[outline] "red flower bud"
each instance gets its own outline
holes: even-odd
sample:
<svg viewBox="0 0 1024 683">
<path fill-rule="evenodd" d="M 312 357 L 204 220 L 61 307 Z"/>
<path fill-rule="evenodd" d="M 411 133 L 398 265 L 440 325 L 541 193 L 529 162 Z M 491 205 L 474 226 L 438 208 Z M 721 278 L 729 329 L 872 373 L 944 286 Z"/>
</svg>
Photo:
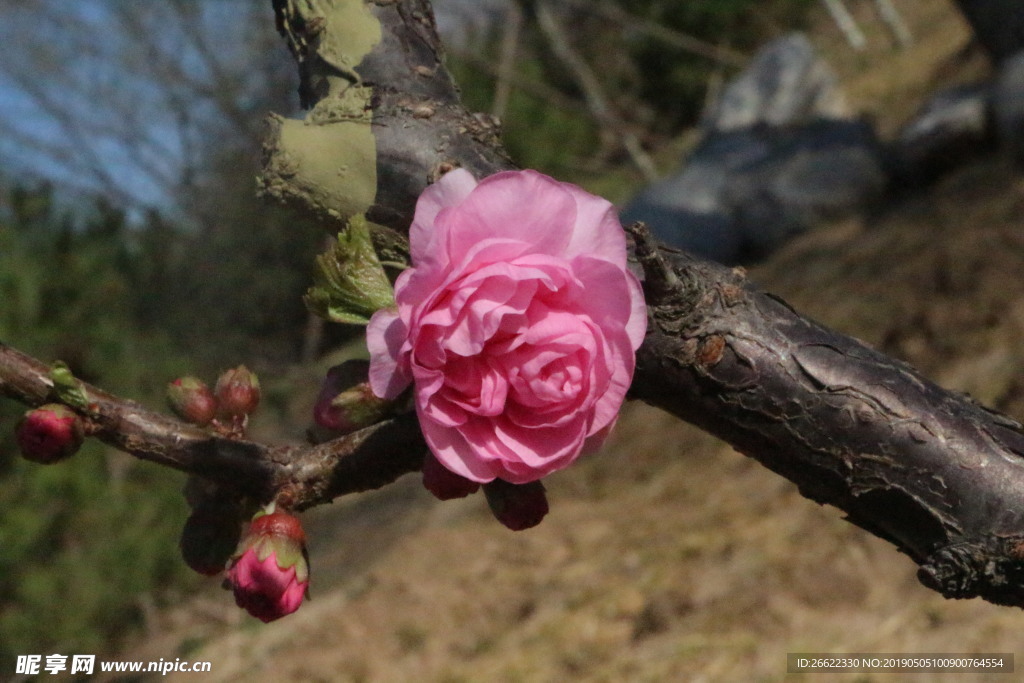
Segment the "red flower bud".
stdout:
<svg viewBox="0 0 1024 683">
<path fill-rule="evenodd" d="M 168 385 L 166 397 L 169 405 L 173 412 L 185 421 L 202 426 L 209 424 L 217 414 L 217 401 L 212 392 L 206 384 L 197 378 L 186 376 L 175 380 Z"/>
<path fill-rule="evenodd" d="M 225 371 L 218 379 L 214 391 L 218 406 L 218 414 L 227 417 L 240 417 L 252 413 L 258 405 L 260 400 L 260 385 L 257 376 L 247 369 L 243 364 L 236 368 Z"/>
<path fill-rule="evenodd" d="M 479 488 L 480 484 L 465 478 L 447 469 L 433 454 L 428 452 L 424 460 L 422 471 L 424 487 L 440 500 L 447 500 L 461 498 L 476 492 Z"/>
<path fill-rule="evenodd" d="M 305 545 L 305 535 L 297 517 L 281 512 L 257 513 L 238 547 L 228 570 L 228 583 L 233 590 L 236 604 L 264 622 L 269 622 L 296 611 L 306 594 L 309 580 L 309 571 Z"/>
<path fill-rule="evenodd" d="M 332 391 L 330 372 L 314 407 L 314 420 L 316 424 L 338 435 L 350 433 L 379 422 L 390 412 L 393 402 L 375 396 L 367 381 L 339 392 Z"/>
<path fill-rule="evenodd" d="M 16 440 L 23 456 L 28 460 L 43 464 L 50 464 L 58 462 L 73 455 L 81 446 L 84 440 L 84 428 L 81 420 L 75 412 L 62 404 L 48 404 L 26 412 L 16 428 Z"/>
<path fill-rule="evenodd" d="M 539 480 L 523 484 L 512 484 L 499 479 L 483 484 L 484 490 L 490 509 L 499 522 L 514 531 L 523 530 L 538 525 L 549 511 L 544 486 Z"/>
<path fill-rule="evenodd" d="M 241 522 L 232 512 L 230 508 L 211 509 L 199 508 L 189 516 L 184 526 L 180 540 L 180 549 L 183 559 L 190 568 L 199 573 L 208 576 L 213 576 L 224 570 L 238 544 L 241 533 Z"/>
</svg>

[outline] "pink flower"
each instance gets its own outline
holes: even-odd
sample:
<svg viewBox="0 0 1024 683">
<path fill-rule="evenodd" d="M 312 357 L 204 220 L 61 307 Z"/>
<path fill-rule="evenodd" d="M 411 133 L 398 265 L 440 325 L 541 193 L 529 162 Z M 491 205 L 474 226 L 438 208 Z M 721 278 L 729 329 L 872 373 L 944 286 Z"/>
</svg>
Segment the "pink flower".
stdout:
<svg viewBox="0 0 1024 683">
<path fill-rule="evenodd" d="M 573 462 L 578 456 L 599 446 L 614 422 L 632 378 L 637 350 L 646 331 L 646 312 L 639 283 L 627 269 L 625 235 L 610 202 L 533 171 L 503 172 L 477 182 L 468 171 L 457 169 L 426 189 L 419 199 L 409 235 L 413 266 L 400 275 L 395 285 L 397 309 L 377 311 L 367 329 L 371 387 L 378 396 L 394 399 L 412 382 L 420 425 L 431 451 L 446 469 L 481 484 L 499 478 L 516 484 L 534 481 Z"/>
<path fill-rule="evenodd" d="M 227 580 L 233 591 L 237 605 L 264 622 L 269 622 L 292 613 L 298 609 L 306 594 L 309 578 L 308 562 L 306 557 L 304 532 L 297 518 L 286 513 L 274 512 L 257 516 L 243 538 L 227 572 Z"/>
</svg>

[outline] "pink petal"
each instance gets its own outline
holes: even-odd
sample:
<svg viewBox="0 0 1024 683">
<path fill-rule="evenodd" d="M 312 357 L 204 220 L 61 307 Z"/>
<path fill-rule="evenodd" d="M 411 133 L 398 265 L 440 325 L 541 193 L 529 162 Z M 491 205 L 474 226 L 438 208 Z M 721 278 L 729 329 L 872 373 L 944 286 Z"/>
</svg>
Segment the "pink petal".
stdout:
<svg viewBox="0 0 1024 683">
<path fill-rule="evenodd" d="M 574 348 L 594 349 L 595 345 L 593 332 L 587 317 L 574 313 L 561 310 L 554 310 L 536 301 L 528 313 L 530 324 L 524 333 L 525 342 L 540 347 L 548 347 L 555 346 L 556 350 L 561 349 L 566 350 Z"/>
<path fill-rule="evenodd" d="M 272 553 L 262 562 L 258 571 L 254 570 L 251 576 L 253 582 L 248 588 L 265 596 L 276 599 L 283 595 L 295 578 L 295 566 L 282 570 L 278 564 L 276 553 Z"/>
<path fill-rule="evenodd" d="M 410 247 L 413 263 L 417 265 L 430 261 L 448 262 L 442 245 L 446 244 L 446 236 L 440 233 L 435 226 L 436 217 L 442 210 L 460 205 L 477 185 L 477 181 L 469 171 L 459 168 L 449 172 L 424 190 L 418 199 L 412 224 L 410 228 Z"/>
<path fill-rule="evenodd" d="M 622 268 L 626 268 L 626 244 L 625 235 L 614 206 L 605 199 L 589 193 L 574 185 L 562 182 L 563 187 L 571 193 L 577 205 L 577 215 L 570 243 L 565 253 L 568 258 L 585 255 L 604 260 Z"/>
<path fill-rule="evenodd" d="M 498 416 L 504 411 L 508 388 L 508 382 L 501 374 L 488 365 L 483 357 L 476 356 L 461 359 L 446 366 L 444 398 L 459 406 L 466 412 L 480 416 Z"/>
<path fill-rule="evenodd" d="M 460 405 L 444 396 L 434 395 L 429 400 L 419 404 L 423 415 L 439 425 L 450 428 L 455 428 L 465 424 L 470 417 L 465 406 Z"/>
<path fill-rule="evenodd" d="M 371 358 L 369 373 L 370 386 L 375 395 L 387 399 L 396 399 L 412 380 L 405 363 L 401 362 L 401 350 L 406 341 L 407 333 L 406 326 L 394 309 L 386 309 L 375 312 L 367 327 L 367 344 Z"/>
<path fill-rule="evenodd" d="M 462 434 L 462 429 L 455 429 L 438 423 L 423 414 L 417 404 L 417 410 L 420 420 L 421 429 L 432 453 L 447 469 L 469 480 L 484 483 L 492 480 L 499 476 L 494 457 L 481 448 L 479 444 L 471 444 Z"/>
<path fill-rule="evenodd" d="M 592 409 L 593 419 L 590 432 L 592 434 L 614 423 L 620 410 L 631 383 L 635 367 L 635 356 L 626 339 L 610 340 L 604 350 L 608 357 L 604 362 L 606 367 L 610 368 L 611 374 L 606 383 L 603 391 L 598 398 Z"/>
<path fill-rule="evenodd" d="M 513 483 L 524 483 L 538 479 L 565 466 L 579 455 L 585 436 L 586 418 L 582 415 L 578 415 L 575 421 L 553 428 L 520 428 L 506 420 L 499 420 L 495 422 L 494 434 L 508 452 L 515 454 L 515 459 L 507 459 L 502 462 L 505 472 L 499 477 Z M 519 467 L 519 463 L 527 466 L 529 470 Z"/>
<path fill-rule="evenodd" d="M 648 320 L 648 311 L 640 282 L 632 272 L 627 271 L 626 276 L 628 281 L 631 300 L 631 312 L 629 320 L 626 325 L 626 332 L 630 340 L 632 349 L 636 351 L 642 344 L 646 336 Z"/>
<path fill-rule="evenodd" d="M 579 301 L 580 306 L 601 329 L 612 335 L 622 331 L 628 336 L 634 350 L 638 348 L 644 339 L 647 323 L 647 311 L 640 284 L 632 273 L 600 260 L 584 256 L 573 260 L 573 270 L 583 284 L 585 294 Z"/>
<path fill-rule="evenodd" d="M 260 566 L 260 562 L 253 551 L 247 551 L 232 564 L 227 571 L 227 575 L 232 584 L 237 586 L 242 585 L 247 586 L 253 584 L 253 572 L 254 568 L 258 570 Z"/>
<path fill-rule="evenodd" d="M 282 616 L 295 612 L 301 605 L 306 594 L 308 582 L 304 582 L 292 581 L 284 592 L 278 602 L 278 606 Z"/>
<path fill-rule="evenodd" d="M 562 255 L 569 243 L 576 220 L 576 204 L 573 195 L 552 178 L 529 170 L 498 173 L 482 180 L 465 200 L 445 218 L 448 225 L 448 250 L 451 261 L 458 262 L 482 239 L 516 239 L 528 244 L 532 253 Z"/>
</svg>

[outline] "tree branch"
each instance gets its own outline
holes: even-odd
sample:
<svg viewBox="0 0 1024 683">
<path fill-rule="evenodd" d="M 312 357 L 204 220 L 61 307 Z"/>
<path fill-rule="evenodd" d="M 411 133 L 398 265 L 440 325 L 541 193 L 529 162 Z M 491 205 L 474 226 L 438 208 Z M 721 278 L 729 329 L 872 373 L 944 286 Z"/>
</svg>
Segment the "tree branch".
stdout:
<svg viewBox="0 0 1024 683">
<path fill-rule="evenodd" d="M 88 410 L 79 411 L 91 436 L 141 459 L 210 479 L 229 489 L 263 502 L 275 499 L 298 511 L 328 502 L 341 495 L 377 488 L 420 468 L 426 447 L 414 415 L 405 415 L 316 446 L 270 445 L 218 436 L 200 428 L 147 409 L 132 401 L 120 398 L 81 382 L 90 404 Z M 48 366 L 0 342 L 0 393 L 32 407 L 54 400 Z"/>
<path fill-rule="evenodd" d="M 639 353 L 632 394 L 710 432 L 797 484 L 803 496 L 844 509 L 853 523 L 892 543 L 920 564 L 919 579 L 949 597 L 983 597 L 996 603 L 1024 605 L 1024 429 L 1019 423 L 934 384 L 906 365 L 801 316 L 782 300 L 755 289 L 741 272 L 674 253 L 668 261 L 674 285 L 646 289 L 653 327 Z M 647 264 L 647 282 L 667 279 Z"/>
<path fill-rule="evenodd" d="M 631 131 L 606 98 L 597 76 L 587 63 L 571 44 L 568 36 L 560 20 L 546 3 L 538 3 L 533 7 L 536 21 L 552 52 L 571 75 L 579 87 L 596 122 L 613 137 L 617 138 L 630 157 L 633 163 L 649 182 L 657 180 L 659 176 L 654 163 L 644 150 L 637 135 Z"/>
<path fill-rule="evenodd" d="M 654 245 L 641 227 L 633 228 L 638 260 L 643 264 L 652 327 L 640 351 L 632 395 L 702 427 L 796 483 L 806 497 L 844 509 L 854 523 L 891 542 L 917 562 L 921 581 L 949 597 L 981 597 L 1000 604 L 1024 605 L 1024 427 L 928 381 L 910 367 L 801 316 L 782 301 L 751 286 L 741 272 Z M 340 0 L 309 3 L 275 0 L 282 27 L 309 80 L 337 81 L 338 70 L 316 52 L 323 42 L 304 43 L 293 29 L 320 11 L 326 16 L 342 7 L 367 10 L 380 23 L 382 38 L 355 66 L 353 83 L 372 84 L 372 130 L 376 152 L 377 187 L 370 210 L 396 231 L 407 228 L 417 195 L 440 169 L 460 164 L 480 176 L 511 167 L 496 138 L 473 123 L 477 118 L 463 109 L 440 60 L 441 49 L 426 0 Z M 300 199 L 297 205 L 323 213 L 323 207 Z M 301 182 L 302 166 L 292 166 L 293 178 Z M 329 207 L 343 217 L 341 204 Z M 296 200 L 301 192 L 281 192 Z"/>
</svg>

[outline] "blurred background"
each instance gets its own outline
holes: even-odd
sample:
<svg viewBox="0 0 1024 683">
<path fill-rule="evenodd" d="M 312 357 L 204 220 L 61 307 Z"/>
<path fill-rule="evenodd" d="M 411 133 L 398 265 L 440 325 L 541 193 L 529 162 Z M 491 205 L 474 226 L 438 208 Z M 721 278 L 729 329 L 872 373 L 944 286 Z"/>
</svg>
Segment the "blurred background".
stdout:
<svg viewBox="0 0 1024 683">
<path fill-rule="evenodd" d="M 0 592 L 0 676 L 7 677 L 17 654 L 94 653 L 106 658 L 209 660 L 212 680 L 782 680 L 788 652 L 1022 652 L 1020 612 L 977 601 L 949 602 L 917 584 L 912 561 L 797 494 L 794 487 L 710 437 L 643 405 L 629 405 L 607 449 L 546 480 L 553 511 L 537 529 L 513 534 L 492 520 L 481 497 L 437 504 L 411 475 L 383 491 L 347 498 L 304 515 L 312 551 L 313 599 L 296 614 L 266 627 L 237 609 L 217 581 L 191 576 L 178 558 L 177 538 L 186 515 L 181 476 L 91 443 L 68 464 L 44 469 L 17 458 L 11 428 L 24 408 L 3 399 L 0 409 Z M 1014 139 L 994 102 L 1013 102 L 1012 60 L 973 32 L 953 0 L 717 0 L 711 3 L 652 0 L 436 0 L 438 22 L 467 105 L 502 119 L 505 143 L 517 162 L 582 185 L 633 212 L 658 211 L 683 247 L 694 233 L 717 235 L 714 256 L 750 267 L 753 279 L 806 313 L 919 367 L 932 378 L 1019 418 L 1024 417 L 1024 181 L 1015 163 Z M 263 119 L 269 111 L 299 117 L 295 66 L 275 31 L 270 1 L 9 0 L 0 9 L 0 340 L 45 360 L 62 359 L 82 378 L 159 409 L 166 381 L 186 372 L 206 377 L 243 362 L 260 373 L 266 396 L 253 424 L 257 438 L 301 440 L 324 370 L 359 348 L 360 330 L 319 327 L 300 302 L 325 234 L 255 197 Z"/>
</svg>

